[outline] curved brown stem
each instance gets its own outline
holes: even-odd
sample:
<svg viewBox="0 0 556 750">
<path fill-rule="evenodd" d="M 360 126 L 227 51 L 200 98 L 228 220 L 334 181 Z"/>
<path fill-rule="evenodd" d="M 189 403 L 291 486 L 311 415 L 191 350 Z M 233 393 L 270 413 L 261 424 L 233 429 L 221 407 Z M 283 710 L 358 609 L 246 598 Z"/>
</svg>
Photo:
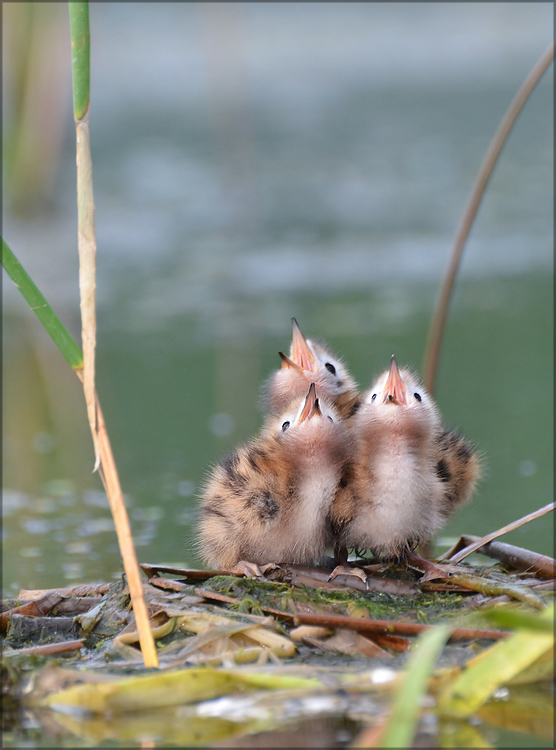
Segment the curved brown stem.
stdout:
<svg viewBox="0 0 556 750">
<path fill-rule="evenodd" d="M 447 313 L 456 276 L 465 244 L 487 184 L 506 139 L 518 115 L 532 91 L 554 58 L 554 44 L 552 43 L 539 59 L 517 92 L 502 120 L 493 138 L 481 165 L 455 236 L 452 249 L 429 329 L 423 367 L 424 384 L 429 393 L 434 394 L 437 368 Z"/>
</svg>

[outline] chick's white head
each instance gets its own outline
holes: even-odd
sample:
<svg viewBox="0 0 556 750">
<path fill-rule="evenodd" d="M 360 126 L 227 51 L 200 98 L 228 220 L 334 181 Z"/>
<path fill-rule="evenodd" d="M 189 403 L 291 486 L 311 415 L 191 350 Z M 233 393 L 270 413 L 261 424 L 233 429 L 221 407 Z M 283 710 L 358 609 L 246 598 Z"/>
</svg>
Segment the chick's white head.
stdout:
<svg viewBox="0 0 556 750">
<path fill-rule="evenodd" d="M 356 390 L 357 386 L 342 361 L 321 344 L 303 336 L 295 318 L 292 318 L 293 332 L 289 358 L 281 352 L 283 380 L 298 380 L 307 384 L 314 382 L 324 398 L 334 399 L 346 392 Z"/>
<path fill-rule="evenodd" d="M 315 384 L 311 383 L 306 398 L 294 401 L 286 411 L 271 421 L 269 428 L 278 444 L 296 462 L 311 458 L 344 452 L 346 443 L 346 428 L 332 404 L 318 397 Z"/>
<path fill-rule="evenodd" d="M 423 386 L 418 378 L 410 369 L 399 369 L 394 356 L 392 357 L 390 369 L 382 373 L 375 381 L 364 397 L 364 414 L 367 419 L 387 424 L 400 423 L 415 423 L 431 429 L 436 428 L 440 423 L 440 415 L 433 399 Z"/>
<path fill-rule="evenodd" d="M 294 401 L 290 406 L 275 422 L 277 432 L 285 433 L 289 430 L 298 432 L 303 429 L 314 429 L 317 425 L 329 423 L 336 424 L 339 420 L 337 414 L 332 405 L 322 401 L 318 398 L 315 383 L 311 383 L 306 397 L 299 402 L 299 400 Z"/>
</svg>

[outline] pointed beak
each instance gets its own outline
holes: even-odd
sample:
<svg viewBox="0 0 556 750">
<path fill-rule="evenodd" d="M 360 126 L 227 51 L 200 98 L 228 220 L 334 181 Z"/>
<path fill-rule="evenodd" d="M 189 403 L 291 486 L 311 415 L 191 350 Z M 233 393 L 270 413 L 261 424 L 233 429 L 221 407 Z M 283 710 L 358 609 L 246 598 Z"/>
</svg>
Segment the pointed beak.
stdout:
<svg viewBox="0 0 556 750">
<path fill-rule="evenodd" d="M 383 390 L 383 403 L 390 403 L 394 405 L 407 405 L 408 401 L 408 393 L 407 388 L 402 379 L 394 356 L 392 356 L 391 365 L 388 377 Z"/>
<path fill-rule="evenodd" d="M 316 373 L 318 369 L 318 363 L 299 327 L 295 318 L 292 318 L 292 325 L 293 329 L 292 342 L 291 359 L 304 370 L 311 373 Z"/>
<path fill-rule="evenodd" d="M 288 369 L 292 369 L 297 371 L 302 375 L 304 375 L 302 368 L 288 357 L 282 352 L 278 352 L 282 362 L 281 367 L 282 370 Z"/>
<path fill-rule="evenodd" d="M 322 415 L 318 399 L 316 395 L 316 391 L 315 384 L 312 382 L 302 410 L 297 422 L 299 425 L 306 420 L 318 415 Z"/>
</svg>

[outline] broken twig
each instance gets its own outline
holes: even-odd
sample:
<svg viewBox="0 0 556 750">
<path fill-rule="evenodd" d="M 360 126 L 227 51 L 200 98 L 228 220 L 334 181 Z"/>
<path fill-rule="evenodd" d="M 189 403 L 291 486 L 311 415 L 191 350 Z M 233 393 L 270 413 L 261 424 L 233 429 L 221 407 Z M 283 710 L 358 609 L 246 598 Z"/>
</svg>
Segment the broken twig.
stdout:
<svg viewBox="0 0 556 750">
<path fill-rule="evenodd" d="M 1 619 L 0 632 L 4 633 L 7 629 L 8 623 L 12 616 L 17 615 L 23 615 L 30 618 L 44 616 L 54 609 L 54 607 L 62 601 L 63 597 L 57 594 L 52 594 L 48 593 L 38 600 L 31 601 L 23 605 L 11 609 L 1 614 Z"/>
<path fill-rule="evenodd" d="M 67 652 L 80 650 L 84 645 L 84 639 L 75 639 L 77 640 L 66 641 L 58 643 L 52 643 L 10 650 L 4 652 L 4 656 L 8 657 L 18 655 L 28 655 L 41 656 L 60 654 Z"/>
<path fill-rule="evenodd" d="M 556 562 L 554 558 L 536 553 L 521 547 L 501 542 L 492 541 L 481 547 L 476 551 L 498 560 L 509 568 L 521 571 L 525 571 L 536 574 L 542 578 L 553 579 L 556 574 Z M 480 537 L 469 535 L 465 535 L 460 538 L 462 549 L 466 548 L 480 540 Z"/>
<path fill-rule="evenodd" d="M 363 618 L 338 615 L 297 614 L 294 619 L 294 625 L 306 624 L 319 625 L 326 627 L 341 628 L 349 628 L 362 633 L 374 633 L 387 634 L 396 633 L 402 635 L 415 635 L 438 626 L 432 625 L 385 620 L 374 620 Z M 470 640 L 480 638 L 498 639 L 507 637 L 509 633 L 497 630 L 483 630 L 463 628 L 454 628 L 451 633 L 450 640 Z"/>
<path fill-rule="evenodd" d="M 556 503 L 552 502 L 536 511 L 521 518 L 507 525 L 496 531 L 489 533 L 464 549 L 454 554 L 453 548 L 438 558 L 440 560 L 449 559 L 451 563 L 455 564 L 460 562 L 471 554 L 476 551 L 489 542 L 526 524 L 552 511 L 556 508 Z"/>
</svg>

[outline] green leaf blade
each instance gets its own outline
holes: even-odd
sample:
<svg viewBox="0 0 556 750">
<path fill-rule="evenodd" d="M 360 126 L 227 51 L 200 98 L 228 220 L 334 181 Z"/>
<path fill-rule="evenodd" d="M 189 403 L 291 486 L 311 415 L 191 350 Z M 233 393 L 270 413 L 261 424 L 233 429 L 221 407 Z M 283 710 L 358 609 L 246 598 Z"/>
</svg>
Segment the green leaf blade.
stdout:
<svg viewBox="0 0 556 750">
<path fill-rule="evenodd" d="M 447 685 L 439 697 L 438 708 L 440 714 L 456 718 L 466 718 L 476 712 L 495 692 L 498 688 L 505 685 L 533 664 L 554 646 L 554 634 L 535 633 L 521 630 L 505 641 L 498 643 L 469 662 L 466 669 Z"/>
<path fill-rule="evenodd" d="M 2 240 L 2 264 L 8 274 L 44 327 L 62 354 L 74 370 L 83 369 L 83 355 L 80 348 L 47 301 L 15 256 L 3 238 Z"/>
<path fill-rule="evenodd" d="M 381 747 L 390 748 L 411 747 L 412 742 L 422 708 L 422 699 L 426 693 L 429 678 L 441 652 L 451 633 L 451 627 L 436 627 L 424 632 L 419 638 L 417 646 L 408 661 L 406 676 L 395 699 L 393 709 L 381 737 Z"/>
</svg>

